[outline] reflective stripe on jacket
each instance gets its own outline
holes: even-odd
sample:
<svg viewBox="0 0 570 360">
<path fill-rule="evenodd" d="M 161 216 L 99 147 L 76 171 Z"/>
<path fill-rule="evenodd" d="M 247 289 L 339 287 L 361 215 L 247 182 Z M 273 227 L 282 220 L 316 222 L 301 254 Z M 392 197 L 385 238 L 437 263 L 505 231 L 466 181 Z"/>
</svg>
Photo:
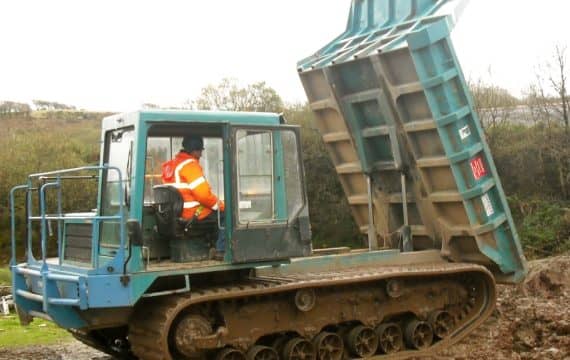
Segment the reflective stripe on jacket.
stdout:
<svg viewBox="0 0 570 360">
<path fill-rule="evenodd" d="M 191 219 L 198 211 L 198 220 L 203 219 L 216 210 L 224 211 L 224 205 L 223 201 L 218 200 L 217 196 L 212 192 L 209 184 L 205 179 L 202 168 L 198 160 L 193 156 L 185 152 L 181 151 L 173 159 L 166 162 L 162 165 L 162 177 L 163 183 L 176 187 L 182 196 L 184 203 L 182 217 L 186 219 Z"/>
</svg>

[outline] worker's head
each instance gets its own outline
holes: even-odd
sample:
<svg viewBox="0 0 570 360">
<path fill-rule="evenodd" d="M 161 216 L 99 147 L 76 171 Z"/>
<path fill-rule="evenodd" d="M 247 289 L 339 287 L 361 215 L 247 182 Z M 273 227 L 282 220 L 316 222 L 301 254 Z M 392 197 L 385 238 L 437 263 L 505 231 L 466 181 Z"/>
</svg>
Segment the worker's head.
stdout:
<svg viewBox="0 0 570 360">
<path fill-rule="evenodd" d="M 204 150 L 204 144 L 203 139 L 201 136 L 193 135 L 188 135 L 190 136 L 185 136 L 182 143 L 183 149 L 184 151 L 193 155 L 199 158 L 201 155 L 202 150 Z"/>
</svg>

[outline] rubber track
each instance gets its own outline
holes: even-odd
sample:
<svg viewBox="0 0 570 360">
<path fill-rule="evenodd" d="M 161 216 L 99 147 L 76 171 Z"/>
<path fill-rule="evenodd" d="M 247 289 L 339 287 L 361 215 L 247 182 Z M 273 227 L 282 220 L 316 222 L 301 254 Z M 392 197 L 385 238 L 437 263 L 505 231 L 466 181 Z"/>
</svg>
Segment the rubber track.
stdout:
<svg viewBox="0 0 570 360">
<path fill-rule="evenodd" d="M 168 332 L 173 321 L 181 311 L 192 305 L 206 302 L 272 294 L 312 287 L 317 288 L 360 283 L 378 280 L 425 276 L 432 277 L 473 272 L 486 275 L 488 280 L 488 297 L 486 305 L 470 323 L 466 324 L 459 334 L 440 341 L 433 346 L 423 351 L 403 351 L 395 354 L 372 357 L 379 359 L 400 359 L 416 356 L 428 355 L 444 347 L 451 345 L 467 335 L 487 318 L 492 312 L 495 302 L 495 286 L 494 279 L 490 272 L 482 266 L 470 264 L 439 263 L 430 265 L 398 266 L 388 266 L 372 268 L 354 268 L 339 272 L 306 273 L 275 277 L 260 276 L 250 278 L 240 283 L 224 286 L 199 289 L 195 289 L 190 293 L 178 295 L 171 295 L 144 301 L 137 305 L 129 326 L 129 341 L 133 352 L 139 359 L 150 360 L 172 360 L 168 350 Z"/>
</svg>

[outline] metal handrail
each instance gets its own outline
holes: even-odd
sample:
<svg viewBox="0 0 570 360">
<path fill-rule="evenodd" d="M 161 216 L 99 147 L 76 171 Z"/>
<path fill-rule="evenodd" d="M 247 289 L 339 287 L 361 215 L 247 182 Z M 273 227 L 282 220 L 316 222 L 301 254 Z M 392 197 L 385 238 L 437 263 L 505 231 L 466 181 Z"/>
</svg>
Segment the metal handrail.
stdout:
<svg viewBox="0 0 570 360">
<path fill-rule="evenodd" d="M 28 185 L 20 185 L 12 188 L 10 192 L 10 201 L 11 223 L 11 257 L 10 266 L 16 266 L 16 236 L 15 231 L 16 233 L 15 216 L 15 192 L 19 190 L 23 190 L 28 188 Z"/>
<path fill-rule="evenodd" d="M 107 165 L 97 165 L 93 166 L 86 166 L 75 168 L 66 169 L 51 171 L 50 172 L 36 173 L 28 175 L 28 178 L 38 178 L 42 176 L 50 176 L 54 175 L 65 174 L 75 172 L 86 170 L 96 170 L 113 169 L 118 171 L 119 172 L 120 180 L 121 178 L 120 171 L 121 170 L 116 167 L 112 167 Z"/>
<path fill-rule="evenodd" d="M 42 261 L 45 265 L 46 262 L 47 242 L 47 221 L 45 218 L 46 205 L 45 200 L 45 192 L 48 187 L 59 187 L 62 185 L 58 182 L 52 183 L 47 183 L 41 186 L 40 191 L 40 200 L 41 224 L 41 243 Z"/>
<path fill-rule="evenodd" d="M 45 217 L 39 216 L 35 216 L 29 217 L 29 219 L 34 220 L 57 220 L 80 219 L 90 219 L 97 218 L 97 220 L 118 220 L 122 218 L 120 215 L 98 216 L 76 216 L 72 217 L 64 215 L 58 216 L 59 215 L 55 215 L 51 214 L 53 215 L 46 215 Z"/>
<path fill-rule="evenodd" d="M 40 236 L 41 243 L 42 261 L 45 265 L 47 250 L 47 235 L 48 221 L 54 220 L 59 222 L 58 233 L 58 253 L 61 265 L 62 243 L 62 239 L 63 235 L 61 227 L 61 221 L 71 218 L 63 214 L 61 204 L 62 200 L 61 187 L 61 180 L 68 179 L 95 179 L 99 176 L 60 176 L 62 175 L 82 171 L 98 171 L 105 170 L 116 171 L 118 176 L 118 183 L 122 185 L 123 179 L 121 171 L 118 167 L 104 165 L 99 166 L 87 166 L 32 174 L 28 176 L 28 185 L 23 185 L 13 188 L 11 194 L 11 201 L 13 205 L 13 192 L 19 189 L 32 189 L 32 183 L 33 179 L 37 179 L 41 181 L 52 180 L 57 181 L 44 183 L 40 188 L 40 212 L 39 216 L 34 216 L 28 215 L 27 219 L 28 227 L 28 260 L 31 260 L 32 234 L 31 227 L 32 221 L 40 221 L 41 225 Z M 92 220 L 96 227 L 101 221 L 114 220 L 119 220 L 120 226 L 120 247 L 118 255 L 124 257 L 126 240 L 125 229 L 124 198 L 124 190 L 122 186 L 119 186 L 118 193 L 118 200 L 119 207 L 117 215 L 107 215 L 103 216 L 95 215 L 74 216 L 73 219 L 86 220 Z M 46 190 L 51 187 L 59 188 L 57 200 L 58 206 L 58 214 L 46 214 Z M 15 250 L 16 243 L 15 234 L 15 220 L 13 219 L 12 251 L 13 255 L 12 263 L 16 265 Z M 26 207 L 31 211 L 32 203 L 28 195 Z M 92 239 L 93 247 L 98 247 L 99 239 Z M 99 263 L 96 259 L 92 259 L 92 267 Z M 12 216 L 14 217 L 15 212 L 12 205 Z"/>
</svg>

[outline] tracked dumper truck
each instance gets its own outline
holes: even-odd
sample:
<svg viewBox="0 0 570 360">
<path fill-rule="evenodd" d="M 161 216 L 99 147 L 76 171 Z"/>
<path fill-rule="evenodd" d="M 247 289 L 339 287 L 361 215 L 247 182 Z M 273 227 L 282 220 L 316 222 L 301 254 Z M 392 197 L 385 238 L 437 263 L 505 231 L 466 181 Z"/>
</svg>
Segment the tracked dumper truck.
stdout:
<svg viewBox="0 0 570 360">
<path fill-rule="evenodd" d="M 455 19 L 446 8 L 454 1 L 430 0 L 353 0 L 347 31 L 297 66 L 311 106 L 356 221 L 368 243 L 363 249 L 312 249 L 298 127 L 287 125 L 280 114 L 143 110 L 104 118 L 100 165 L 30 175 L 27 183 L 11 191 L 13 292 L 21 322 L 26 324 L 36 317 L 52 320 L 86 344 L 120 358 L 249 360 L 375 358 L 396 359 L 430 354 L 463 339 L 490 315 L 496 300 L 495 282 L 512 283 L 525 278 L 525 261 L 497 173 L 448 35 Z M 179 151 L 184 135 L 203 135 L 206 144 L 201 162 L 210 185 L 225 201 L 225 212 L 214 221 L 186 221 L 180 218 L 183 202 L 177 190 L 161 183 L 161 165 Z M 97 188 L 97 208 L 65 210 L 65 189 L 78 181 Z M 16 239 L 14 208 L 25 202 L 27 236 Z M 218 231 L 226 235 L 224 259 L 211 256 Z M 17 264 L 17 248 L 25 247 L 25 262 Z"/>
</svg>

